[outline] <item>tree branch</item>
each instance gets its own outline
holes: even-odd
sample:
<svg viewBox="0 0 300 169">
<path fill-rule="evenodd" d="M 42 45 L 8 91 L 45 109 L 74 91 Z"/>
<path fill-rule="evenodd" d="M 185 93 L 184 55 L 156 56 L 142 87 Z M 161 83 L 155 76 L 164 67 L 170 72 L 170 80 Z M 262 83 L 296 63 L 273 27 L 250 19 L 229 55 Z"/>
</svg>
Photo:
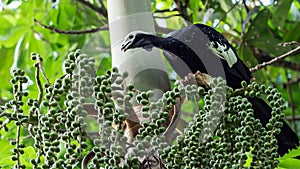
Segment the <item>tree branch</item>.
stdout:
<svg viewBox="0 0 300 169">
<path fill-rule="evenodd" d="M 293 79 L 289 80 L 289 82 L 283 84 L 282 86 L 285 90 L 289 84 L 290 85 L 296 84 L 300 82 L 300 77 L 295 78 L 297 79 Z"/>
<path fill-rule="evenodd" d="M 300 71 L 300 63 L 290 61 L 286 61 L 281 59 L 277 62 L 275 62 L 272 66 L 285 68 L 288 69 L 296 71 Z M 264 62 L 267 62 L 275 58 L 273 57 L 272 57 L 267 53 L 254 47 L 251 48 L 251 49 L 255 57 L 258 61 L 260 64 Z M 279 45 L 284 46 L 283 44 L 279 44 Z"/>
<path fill-rule="evenodd" d="M 287 83 L 287 91 L 289 99 L 289 103 L 291 110 L 291 115 L 293 118 L 291 122 L 292 122 L 292 125 L 295 132 L 297 133 L 297 129 L 296 124 L 294 118 L 295 120 L 295 106 L 294 102 L 293 95 L 290 84 L 290 79 L 288 75 L 288 71 L 286 69 L 285 72 Z"/>
<path fill-rule="evenodd" d="M 300 115 L 294 115 L 296 116 L 289 115 L 291 116 L 286 116 L 285 115 L 284 120 L 293 121 L 294 120 L 299 121 L 300 119 Z"/>
<path fill-rule="evenodd" d="M 185 21 L 191 22 L 191 20 L 189 16 L 188 15 L 186 5 L 183 4 L 182 1 L 178 0 L 174 0 L 175 5 L 176 3 L 177 8 L 180 13 L 180 14 L 183 18 Z M 186 3 L 188 3 L 187 1 Z"/>
<path fill-rule="evenodd" d="M 180 11 L 176 8 L 171 10 L 169 9 L 164 9 L 158 10 L 160 9 L 155 10 L 154 13 L 162 13 L 169 12 Z"/>
<path fill-rule="evenodd" d="M 87 30 L 61 30 L 57 28 L 50 26 L 45 25 L 43 24 L 39 21 L 34 18 L 34 22 L 41 26 L 42 27 L 51 31 L 54 32 L 61 34 L 70 34 L 75 35 L 82 34 L 93 33 L 104 30 L 108 30 L 108 27 L 106 26 L 95 28 Z"/>
<path fill-rule="evenodd" d="M 283 60 L 285 58 L 289 56 L 292 56 L 300 53 L 300 46 L 298 46 L 298 47 L 284 54 L 274 58 L 272 60 L 265 62 L 264 62 L 260 64 L 255 66 L 256 67 L 250 68 L 251 73 L 252 72 L 254 72 L 259 70 L 267 66 L 278 62 Z"/>
<path fill-rule="evenodd" d="M 284 47 L 293 45 L 297 45 L 300 46 L 300 43 L 296 41 L 293 41 L 289 42 L 285 42 L 278 44 Z"/>
<path fill-rule="evenodd" d="M 227 14 L 231 12 L 238 4 L 240 2 L 236 2 L 229 10 L 225 12 L 225 13 L 216 25 L 215 27 L 218 27 L 221 22 L 222 21 L 226 18 Z"/>
<path fill-rule="evenodd" d="M 249 9 L 247 4 L 246 1 L 246 0 L 241 1 L 243 2 L 244 8 L 245 8 L 247 13 L 249 13 Z"/>
<path fill-rule="evenodd" d="M 91 9 L 101 15 L 107 18 L 107 11 L 104 6 L 101 6 L 100 8 L 87 1 L 83 0 L 77 0 L 77 1 L 85 6 L 89 7 Z"/>
<path fill-rule="evenodd" d="M 102 1 L 104 0 L 98 0 L 98 2 L 100 5 L 100 11 L 103 15 L 104 16 L 107 18 L 108 16 L 106 7 L 105 7 L 103 2 Z"/>
<path fill-rule="evenodd" d="M 167 19 L 172 17 L 181 16 L 180 14 L 172 14 L 174 15 L 162 16 L 152 16 L 155 18 L 163 19 Z"/>
</svg>

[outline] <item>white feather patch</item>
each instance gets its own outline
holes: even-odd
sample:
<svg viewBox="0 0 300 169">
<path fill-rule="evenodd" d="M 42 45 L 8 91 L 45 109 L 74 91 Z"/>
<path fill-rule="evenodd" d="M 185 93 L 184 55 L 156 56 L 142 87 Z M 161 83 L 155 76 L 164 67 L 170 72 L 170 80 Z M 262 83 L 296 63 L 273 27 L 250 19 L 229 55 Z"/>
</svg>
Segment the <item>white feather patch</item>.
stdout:
<svg viewBox="0 0 300 169">
<path fill-rule="evenodd" d="M 212 52 L 215 54 L 220 58 L 226 60 L 226 61 L 228 64 L 230 68 L 237 62 L 237 57 L 234 52 L 230 47 L 227 50 L 227 46 L 224 46 L 220 44 L 217 41 L 216 43 L 218 44 L 218 48 L 216 48 L 214 47 L 212 41 L 208 47 L 212 50 Z"/>
</svg>

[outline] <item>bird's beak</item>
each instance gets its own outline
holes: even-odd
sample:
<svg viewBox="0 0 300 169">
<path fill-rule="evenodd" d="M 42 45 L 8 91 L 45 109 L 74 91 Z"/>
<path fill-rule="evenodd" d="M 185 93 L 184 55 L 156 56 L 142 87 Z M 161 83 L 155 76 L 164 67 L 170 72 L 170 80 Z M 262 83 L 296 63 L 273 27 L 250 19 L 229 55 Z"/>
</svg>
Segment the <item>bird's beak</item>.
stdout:
<svg viewBox="0 0 300 169">
<path fill-rule="evenodd" d="M 125 43 L 124 42 L 121 46 L 121 51 L 126 52 L 127 51 L 129 42 Z"/>
<path fill-rule="evenodd" d="M 121 51 L 125 52 L 126 50 L 125 46 L 126 45 L 122 44 L 121 49 Z"/>
</svg>

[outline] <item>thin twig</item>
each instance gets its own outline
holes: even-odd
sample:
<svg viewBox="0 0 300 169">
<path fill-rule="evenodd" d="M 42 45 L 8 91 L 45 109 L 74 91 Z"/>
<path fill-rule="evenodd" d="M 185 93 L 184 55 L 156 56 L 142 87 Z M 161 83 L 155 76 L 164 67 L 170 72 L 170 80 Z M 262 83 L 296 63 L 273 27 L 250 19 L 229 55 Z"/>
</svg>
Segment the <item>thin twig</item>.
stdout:
<svg viewBox="0 0 300 169">
<path fill-rule="evenodd" d="M 82 161 L 81 166 L 82 169 L 86 169 L 87 167 L 87 165 L 89 162 L 90 161 L 95 157 L 95 152 L 94 151 L 90 151 L 89 153 L 85 155 Z"/>
<path fill-rule="evenodd" d="M 300 119 L 300 115 L 294 115 L 296 116 L 289 115 L 291 116 L 286 116 L 285 115 L 284 120 L 293 121 L 299 121 Z"/>
<path fill-rule="evenodd" d="M 32 56 L 36 56 L 37 62 L 36 60 L 36 65 L 35 78 L 36 80 L 39 93 L 38 96 L 38 104 L 40 104 L 43 96 L 43 88 L 42 84 L 40 80 L 40 68 L 42 67 L 41 62 L 42 62 L 41 57 L 37 54 L 33 53 Z"/>
<path fill-rule="evenodd" d="M 297 134 L 297 129 L 296 124 L 294 118 L 295 120 L 295 107 L 293 97 L 291 88 L 290 83 L 290 78 L 288 76 L 288 72 L 289 71 L 285 70 L 285 73 L 287 81 L 287 89 L 289 100 L 290 108 L 291 108 L 292 124 L 294 130 Z"/>
<path fill-rule="evenodd" d="M 61 30 L 57 28 L 50 26 L 45 25 L 41 23 L 41 22 L 34 18 L 34 22 L 38 24 L 39 25 L 44 28 L 60 34 L 67 34 L 76 35 L 81 34 L 94 33 L 99 31 L 108 30 L 108 26 L 105 26 L 91 29 L 87 30 Z"/>
<path fill-rule="evenodd" d="M 103 15 L 104 16 L 107 18 L 108 16 L 106 7 L 104 5 L 103 0 L 98 0 L 98 2 L 100 5 L 100 10 L 102 11 L 100 11 Z"/>
<path fill-rule="evenodd" d="M 154 18 L 164 19 L 173 18 L 171 17 L 182 16 L 179 14 L 173 14 L 175 15 L 161 16 L 154 16 Z"/>
<path fill-rule="evenodd" d="M 162 10 L 158 9 L 153 12 L 155 13 L 160 13 L 171 12 L 178 11 L 178 9 L 177 8 L 170 10 L 169 8 L 167 9 L 160 9 Z"/>
<path fill-rule="evenodd" d="M 40 70 L 47 83 L 50 84 L 50 82 L 45 73 L 44 69 L 42 65 L 42 59 L 39 54 L 38 56 L 37 54 L 37 63 L 39 64 Z"/>
<path fill-rule="evenodd" d="M 0 126 L 0 129 L 4 128 L 9 122 L 10 124 L 11 119 L 10 118 L 6 118 L 5 121 L 4 120 Z"/>
<path fill-rule="evenodd" d="M 300 82 L 300 77 L 295 78 L 297 79 L 288 80 L 290 81 L 288 83 L 284 83 L 282 87 L 285 89 L 285 87 L 286 89 L 289 84 L 290 86 L 294 84 L 296 84 Z"/>
<path fill-rule="evenodd" d="M 249 9 L 246 3 L 246 0 L 244 0 L 242 1 L 247 13 L 249 13 Z"/>
<path fill-rule="evenodd" d="M 296 71 L 300 71 L 300 65 L 299 63 L 283 60 L 279 60 L 279 61 L 273 64 L 272 66 L 285 68 L 288 69 Z M 252 50 L 256 59 L 257 59 L 259 63 L 261 63 L 272 60 L 275 57 L 271 57 L 268 53 L 262 51 L 255 48 L 252 48 Z"/>
<path fill-rule="evenodd" d="M 101 15 L 107 18 L 107 11 L 103 10 L 101 6 L 100 8 L 87 1 L 83 0 L 77 0 L 77 1 L 91 9 Z"/>
<path fill-rule="evenodd" d="M 261 2 L 263 1 L 259 0 L 258 1 L 260 4 L 260 6 L 266 6 Z"/>
<path fill-rule="evenodd" d="M 261 64 L 255 66 L 254 68 L 250 68 L 250 71 L 253 72 L 257 71 L 267 66 L 275 63 L 289 56 L 292 56 L 300 53 L 300 46 L 290 51 L 275 58 L 269 61 L 261 63 Z"/>
<path fill-rule="evenodd" d="M 190 17 L 188 15 L 187 9 L 186 9 L 184 4 L 183 6 L 183 2 L 179 0 L 174 0 L 175 5 L 176 3 L 177 8 L 184 20 L 185 21 L 191 22 Z M 188 3 L 187 1 L 186 3 Z"/>
<path fill-rule="evenodd" d="M 278 44 L 284 47 L 289 46 L 296 45 L 300 46 L 300 42 L 294 41 L 290 41 L 292 42 L 285 42 Z"/>
<path fill-rule="evenodd" d="M 222 20 L 223 21 L 224 20 L 228 13 L 229 13 L 237 6 L 239 2 L 236 2 L 228 11 L 227 10 L 223 16 L 216 25 L 216 26 L 213 27 L 218 27 Z"/>
</svg>

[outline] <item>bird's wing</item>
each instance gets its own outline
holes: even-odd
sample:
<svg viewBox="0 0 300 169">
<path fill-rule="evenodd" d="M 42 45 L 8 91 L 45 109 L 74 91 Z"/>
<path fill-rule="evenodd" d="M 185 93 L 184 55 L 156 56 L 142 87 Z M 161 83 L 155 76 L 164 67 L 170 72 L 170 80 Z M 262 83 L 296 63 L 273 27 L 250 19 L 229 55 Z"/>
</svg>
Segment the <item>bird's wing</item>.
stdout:
<svg viewBox="0 0 300 169">
<path fill-rule="evenodd" d="M 210 42 L 210 43 L 208 46 L 216 56 L 220 57 L 222 59 L 226 60 L 226 61 L 230 68 L 236 63 L 238 59 L 237 55 L 232 47 L 222 34 L 221 34 L 214 29 L 206 25 L 201 24 L 197 24 L 194 26 L 196 26 L 206 35 Z"/>
<path fill-rule="evenodd" d="M 222 34 L 221 34 L 213 28 L 206 25 L 200 24 L 195 24 L 207 37 L 211 43 L 207 46 L 212 50 L 213 53 L 222 59 L 226 61 L 226 62 L 229 67 L 224 66 L 228 73 L 239 78 L 239 80 L 244 80 L 248 82 L 252 77 L 251 72 L 250 72 L 248 67 L 239 59 L 234 49 L 231 45 Z"/>
</svg>

